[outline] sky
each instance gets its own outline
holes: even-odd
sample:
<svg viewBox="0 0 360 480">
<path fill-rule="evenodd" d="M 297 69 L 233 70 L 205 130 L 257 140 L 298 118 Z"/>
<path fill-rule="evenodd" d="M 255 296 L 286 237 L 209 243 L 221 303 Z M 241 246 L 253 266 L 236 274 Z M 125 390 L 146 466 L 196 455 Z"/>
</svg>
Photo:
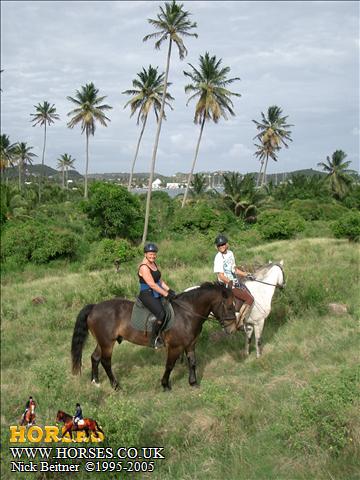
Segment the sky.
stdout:
<svg viewBox="0 0 360 480">
<path fill-rule="evenodd" d="M 291 171 L 307 168 L 320 169 L 316 166 L 338 149 L 345 151 L 353 169 L 359 169 L 359 3 L 343 1 L 264 1 L 183 1 L 184 9 L 190 12 L 192 21 L 196 22 L 198 38 L 184 38 L 188 54 L 181 62 L 176 47 L 172 53 L 169 78 L 174 110 L 167 112 L 167 121 L 163 122 L 156 165 L 156 172 L 166 175 L 190 171 L 200 127 L 193 123 L 195 102 L 188 103 L 184 88 L 189 82 L 182 72 L 199 65 L 199 56 L 209 52 L 231 68 L 229 77 L 241 77 L 229 87 L 242 97 L 233 99 L 236 117 L 205 125 L 195 172 L 223 170 L 245 173 L 259 170 L 259 162 L 254 155 L 255 121 L 273 104 L 281 107 L 291 126 L 293 142 L 278 154 L 279 161 L 269 163 L 268 173 Z M 143 43 L 143 37 L 154 31 L 147 19 L 156 17 L 163 2 L 153 1 L 1 1 L 1 70 L 1 132 L 9 135 L 11 142 L 26 141 L 38 156 L 34 163 L 41 163 L 43 140 L 43 126 L 32 127 L 30 114 L 35 112 L 35 105 L 47 101 L 54 105 L 61 119 L 48 128 L 45 163 L 55 169 L 59 156 L 66 152 L 76 159 L 74 168 L 83 174 L 85 170 L 85 135 L 81 135 L 81 127 L 67 128 L 68 112 L 74 108 L 66 97 L 71 96 L 83 85 L 93 82 L 112 109 L 108 114 L 110 121 L 108 127 L 98 126 L 90 142 L 89 173 L 129 172 L 140 130 L 125 104 L 129 98 L 121 92 L 132 87 L 132 81 L 143 67 L 158 66 L 159 72 L 165 70 L 167 43 L 156 51 L 152 40 Z M 139 172 L 149 171 L 155 135 L 155 118 L 152 114 L 148 121 L 135 170 Z"/>
</svg>

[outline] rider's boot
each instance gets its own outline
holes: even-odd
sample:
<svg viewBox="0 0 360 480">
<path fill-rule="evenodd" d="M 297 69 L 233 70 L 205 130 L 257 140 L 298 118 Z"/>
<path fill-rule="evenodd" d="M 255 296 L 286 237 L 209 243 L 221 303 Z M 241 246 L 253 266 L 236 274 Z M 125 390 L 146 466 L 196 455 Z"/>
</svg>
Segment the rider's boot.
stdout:
<svg viewBox="0 0 360 480">
<path fill-rule="evenodd" d="M 156 349 L 157 349 L 164 346 L 164 343 L 160 335 L 160 331 L 162 326 L 162 322 L 156 321 L 153 323 L 151 335 L 150 346 Z"/>
<path fill-rule="evenodd" d="M 245 325 L 246 325 L 246 321 L 248 318 L 252 305 L 247 305 L 249 304 L 244 303 L 241 307 L 239 311 L 239 329 L 243 331 L 245 331 L 246 330 Z"/>
</svg>

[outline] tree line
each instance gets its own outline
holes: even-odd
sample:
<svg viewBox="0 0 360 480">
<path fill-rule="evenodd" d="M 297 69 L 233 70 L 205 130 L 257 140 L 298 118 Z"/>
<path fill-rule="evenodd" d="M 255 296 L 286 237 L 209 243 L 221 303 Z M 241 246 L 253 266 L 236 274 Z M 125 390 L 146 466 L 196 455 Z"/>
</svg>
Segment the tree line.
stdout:
<svg viewBox="0 0 360 480">
<path fill-rule="evenodd" d="M 198 37 L 196 32 L 197 24 L 191 20 L 191 14 L 174 0 L 159 7 L 159 13 L 148 21 L 155 31 L 145 36 L 142 41 L 155 40 L 155 49 L 160 49 L 163 44 L 167 43 L 165 70 L 159 74 L 158 68 L 151 65 L 147 68 L 143 67 L 132 82 L 132 88 L 121 93 L 132 97 L 126 103 L 124 108 L 130 107 L 130 117 L 137 114 L 136 124 L 141 127 L 130 169 L 128 190 L 131 190 L 134 170 L 149 113 L 154 112 L 157 126 L 152 154 L 146 203 L 142 243 L 147 239 L 152 186 L 161 131 L 162 119 L 166 120 L 165 108 L 173 110 L 172 103 L 174 99 L 168 90 L 171 85 L 168 81 L 173 50 L 176 46 L 180 60 L 184 59 L 188 52 L 184 43 L 186 37 Z M 182 201 L 182 208 L 187 203 L 190 185 L 194 185 L 194 172 L 206 123 L 211 121 L 217 124 L 222 117 L 225 121 L 230 116 L 236 116 L 232 98 L 241 97 L 240 93 L 228 89 L 232 84 L 240 80 L 239 76 L 230 78 L 230 67 L 222 65 L 222 59 L 207 52 L 199 57 L 199 65 L 195 66 L 189 63 L 190 70 L 182 72 L 191 82 L 185 86 L 185 93 L 189 95 L 187 106 L 192 100 L 196 100 L 194 117 L 194 123 L 200 127 L 193 159 L 186 183 L 186 189 Z M 91 82 L 75 91 L 75 95 L 66 97 L 74 107 L 68 114 L 69 120 L 66 126 L 73 128 L 78 125 L 81 127 L 81 134 L 85 133 L 86 145 L 86 157 L 84 183 L 84 198 L 88 199 L 89 142 L 90 136 L 94 136 L 97 124 L 106 127 L 110 121 L 106 113 L 113 108 L 105 102 L 106 96 L 99 94 L 99 89 Z M 281 147 L 288 148 L 292 133 L 286 116 L 278 105 L 272 105 L 265 113 L 261 112 L 261 120 L 253 120 L 258 134 L 254 137 L 255 155 L 261 162 L 256 187 L 264 187 L 266 183 L 266 174 L 269 158 L 277 162 Z M 12 144 L 7 135 L 1 134 L 1 172 L 7 167 L 17 165 L 19 170 L 19 190 L 21 190 L 22 172 L 26 164 L 31 164 L 36 155 L 32 151 L 32 147 L 23 142 Z M 338 149 L 327 162 L 319 164 L 328 174 L 333 189 L 339 196 L 343 195 L 351 182 L 348 167 L 351 162 L 345 162 L 346 154 Z M 42 154 L 42 170 L 39 178 L 38 197 L 41 202 L 47 134 L 47 128 L 60 119 L 54 104 L 45 101 L 34 106 L 36 112 L 31 114 L 32 126 L 41 126 L 44 130 L 44 140 Z M 73 167 L 75 160 L 71 155 L 65 153 L 58 158 L 58 167 L 62 173 L 62 186 L 67 185 L 67 176 L 69 168 Z M 239 180 L 234 177 L 226 180 L 228 189 L 231 182 L 235 183 Z M 199 182 L 199 177 L 195 177 L 195 184 Z"/>
</svg>

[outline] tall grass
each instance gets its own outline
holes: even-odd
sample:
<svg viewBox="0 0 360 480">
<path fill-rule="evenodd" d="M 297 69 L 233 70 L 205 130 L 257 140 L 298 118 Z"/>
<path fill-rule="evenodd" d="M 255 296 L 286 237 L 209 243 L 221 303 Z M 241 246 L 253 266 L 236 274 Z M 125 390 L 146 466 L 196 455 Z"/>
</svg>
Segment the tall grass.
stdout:
<svg viewBox="0 0 360 480">
<path fill-rule="evenodd" d="M 172 373 L 173 391 L 164 394 L 160 387 L 166 356 L 164 351 L 154 351 L 124 342 L 113 350 L 113 369 L 123 387 L 119 393 L 113 391 L 101 366 L 99 389 L 90 384 L 90 355 L 96 344 L 90 336 L 84 349 L 82 377 L 71 376 L 70 343 L 76 315 L 84 305 L 116 296 L 134 298 L 137 292 L 136 261 L 121 266 L 119 274 L 112 269 L 99 272 L 67 272 L 65 265 L 41 275 L 7 276 L 2 291 L 2 402 L 3 479 L 14 478 L 9 470 L 8 426 L 18 422 L 27 398 L 31 394 L 37 401 L 38 425 L 54 424 L 57 409 L 73 412 L 76 402 L 82 403 L 84 414 L 98 420 L 106 433 L 106 446 L 163 446 L 166 460 L 157 461 L 155 471 L 141 478 L 165 479 L 214 479 L 224 478 L 244 480 L 353 479 L 359 478 L 360 422 L 358 414 L 359 374 L 355 367 L 359 359 L 358 296 L 359 252 L 357 246 L 344 241 L 319 238 L 277 242 L 246 249 L 240 241 L 233 240 L 232 246 L 238 262 L 254 265 L 284 258 L 287 286 L 283 292 L 276 292 L 272 312 L 264 328 L 264 355 L 257 361 L 253 351 L 247 360 L 242 353 L 244 338 L 240 333 L 230 337 L 216 335 L 221 328 L 216 321 L 206 321 L 197 348 L 199 389 L 189 388 L 187 365 L 179 362 Z M 192 243 L 163 241 L 160 246 L 159 265 L 167 282 L 177 291 L 213 278 L 212 267 L 214 252 L 210 238 Z M 330 302 L 345 303 L 349 314 L 335 316 L 330 314 L 327 307 Z M 33 305 L 32 298 L 42 295 L 46 303 Z M 95 474 L 88 476 L 83 471 L 76 478 L 98 478 Z M 38 478 L 24 472 L 22 479 Z"/>
</svg>

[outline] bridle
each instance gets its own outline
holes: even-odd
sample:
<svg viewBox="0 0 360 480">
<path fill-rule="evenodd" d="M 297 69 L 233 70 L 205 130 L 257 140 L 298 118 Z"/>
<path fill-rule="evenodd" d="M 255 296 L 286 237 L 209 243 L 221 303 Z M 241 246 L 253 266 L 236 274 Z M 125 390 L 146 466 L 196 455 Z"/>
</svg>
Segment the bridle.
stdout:
<svg viewBox="0 0 360 480">
<path fill-rule="evenodd" d="M 282 285 L 274 284 L 273 284 L 259 280 L 255 279 L 251 280 L 252 281 L 263 284 L 271 286 L 276 288 L 277 287 L 281 289 L 285 287 L 286 283 L 285 278 L 285 274 L 283 268 L 278 264 L 273 264 L 273 266 L 277 266 L 281 269 L 283 277 L 283 281 Z"/>
</svg>

